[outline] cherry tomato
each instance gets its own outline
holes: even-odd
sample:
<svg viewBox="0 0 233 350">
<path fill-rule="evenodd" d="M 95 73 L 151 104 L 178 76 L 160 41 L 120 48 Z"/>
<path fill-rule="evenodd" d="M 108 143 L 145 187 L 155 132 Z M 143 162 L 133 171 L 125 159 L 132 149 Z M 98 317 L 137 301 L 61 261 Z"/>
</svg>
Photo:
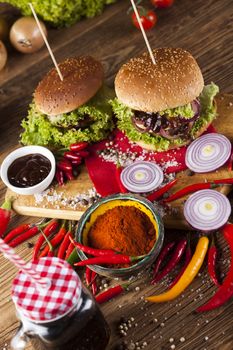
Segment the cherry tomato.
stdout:
<svg viewBox="0 0 233 350">
<path fill-rule="evenodd" d="M 139 8 L 139 13 L 142 25 L 145 30 L 148 30 L 154 27 L 157 21 L 157 17 L 154 11 L 152 10 L 144 10 L 146 9 L 140 10 Z M 140 29 L 140 27 L 135 14 L 134 12 L 131 17 L 133 23 L 136 28 Z"/>
<path fill-rule="evenodd" d="M 174 0 L 151 0 L 152 5 L 156 6 L 154 7 L 162 8 L 166 8 L 172 6 L 172 5 L 174 2 Z"/>
</svg>

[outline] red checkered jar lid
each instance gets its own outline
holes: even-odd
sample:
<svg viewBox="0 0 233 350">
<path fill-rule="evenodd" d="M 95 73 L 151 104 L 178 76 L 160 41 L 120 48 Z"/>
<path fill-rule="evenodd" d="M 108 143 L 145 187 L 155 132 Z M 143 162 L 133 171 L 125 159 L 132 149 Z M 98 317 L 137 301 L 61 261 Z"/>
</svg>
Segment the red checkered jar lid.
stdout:
<svg viewBox="0 0 233 350">
<path fill-rule="evenodd" d="M 31 264 L 32 268 L 34 268 L 42 279 L 48 279 L 51 285 L 47 288 L 38 287 L 30 278 L 21 271 L 17 275 L 13 282 L 12 289 L 12 298 L 19 313 L 32 321 L 39 322 L 49 322 L 60 318 L 72 310 L 73 307 L 78 304 L 80 299 L 82 288 L 81 282 L 78 276 L 69 264 L 63 260 L 55 257 L 40 258 L 39 261 Z"/>
</svg>

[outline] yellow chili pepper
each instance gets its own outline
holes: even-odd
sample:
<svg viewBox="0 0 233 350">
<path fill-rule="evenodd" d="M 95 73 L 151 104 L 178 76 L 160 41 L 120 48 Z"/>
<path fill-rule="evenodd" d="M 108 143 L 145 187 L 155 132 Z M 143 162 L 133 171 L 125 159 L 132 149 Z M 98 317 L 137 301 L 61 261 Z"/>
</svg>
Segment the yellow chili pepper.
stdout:
<svg viewBox="0 0 233 350">
<path fill-rule="evenodd" d="M 153 302 L 158 302 L 156 303 L 162 302 L 169 301 L 174 299 L 182 293 L 191 283 L 195 277 L 198 273 L 202 265 L 206 255 L 208 248 L 209 243 L 209 239 L 205 236 L 204 236 L 199 239 L 199 240 L 194 254 L 189 264 L 181 277 L 178 281 L 171 289 L 166 292 L 159 295 L 152 296 L 148 297 L 146 297 L 146 300 Z"/>
</svg>

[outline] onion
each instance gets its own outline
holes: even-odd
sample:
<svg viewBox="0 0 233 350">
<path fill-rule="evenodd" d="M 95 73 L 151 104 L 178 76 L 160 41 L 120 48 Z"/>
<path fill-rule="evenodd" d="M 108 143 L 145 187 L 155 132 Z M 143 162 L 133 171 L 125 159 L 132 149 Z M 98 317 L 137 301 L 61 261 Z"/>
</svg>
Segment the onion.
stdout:
<svg viewBox="0 0 233 350">
<path fill-rule="evenodd" d="M 163 181 L 163 173 L 161 168 L 156 164 L 152 162 L 146 161 L 138 161 L 123 169 L 121 176 L 121 180 L 124 186 L 130 191 L 136 193 L 144 193 L 149 192 L 155 189 L 160 186 Z"/>
<path fill-rule="evenodd" d="M 159 133 L 160 133 L 161 136 L 169 140 L 174 140 L 182 136 L 184 135 L 182 134 L 170 135 L 168 130 L 167 132 L 165 129 L 161 128 Z"/>
<path fill-rule="evenodd" d="M 194 228 L 205 232 L 219 229 L 227 222 L 229 217 L 231 213 L 231 206 L 229 201 L 227 197 L 219 192 L 212 190 L 202 190 L 198 191 L 191 195 L 185 203 L 184 208 L 184 214 L 185 218 L 190 225 Z"/>
<path fill-rule="evenodd" d="M 15 22 L 11 28 L 10 33 L 10 40 L 12 45 L 19 51 L 23 53 L 33 53 L 37 51 L 44 46 L 44 41 L 42 37 L 36 22 L 34 18 L 30 17 L 22 17 Z M 45 34 L 47 37 L 47 31 L 44 23 L 40 21 L 40 23 Z"/>
<path fill-rule="evenodd" d="M 204 135 L 200 137 L 193 142 L 191 144 L 188 148 L 186 153 L 185 162 L 188 168 L 197 173 L 204 173 L 208 172 L 213 171 L 224 165 L 230 156 L 231 152 L 231 144 L 229 140 L 224 136 L 220 134 L 211 133 L 211 134 Z"/>
<path fill-rule="evenodd" d="M 193 100 L 191 104 L 192 108 L 194 112 L 194 116 L 196 116 L 200 115 L 200 108 L 201 110 L 200 106 L 200 102 L 197 100 Z"/>
<path fill-rule="evenodd" d="M 150 126 L 149 124 L 146 128 L 143 123 L 144 122 L 140 123 L 140 121 L 138 124 L 136 117 L 134 116 L 133 115 L 131 119 L 134 126 L 139 132 L 144 133 L 148 132 L 150 130 Z"/>
</svg>

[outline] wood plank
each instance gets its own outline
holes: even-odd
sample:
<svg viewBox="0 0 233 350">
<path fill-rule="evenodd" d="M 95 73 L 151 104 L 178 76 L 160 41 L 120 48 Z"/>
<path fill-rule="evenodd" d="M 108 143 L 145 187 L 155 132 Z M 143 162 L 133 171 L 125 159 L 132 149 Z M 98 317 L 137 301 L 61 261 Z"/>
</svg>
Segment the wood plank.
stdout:
<svg viewBox="0 0 233 350">
<path fill-rule="evenodd" d="M 6 195 L 7 198 L 14 197 L 13 207 L 17 214 L 32 216 L 75 220 L 79 220 L 82 214 L 91 203 L 80 205 L 80 200 L 75 207 L 71 204 L 72 200 L 76 201 L 93 189 L 93 185 L 88 176 L 86 168 L 82 168 L 81 173 L 77 179 L 70 182 L 61 187 L 55 187 L 55 194 L 53 188 L 49 192 L 49 197 L 46 196 L 38 203 L 38 197 L 32 196 L 21 196 L 14 193 L 8 189 Z M 219 115 L 214 124 L 218 132 L 223 134 L 233 141 L 233 95 L 227 94 L 221 94 L 216 101 Z M 212 173 L 196 174 L 188 177 L 189 171 L 185 171 L 177 174 L 178 182 L 170 192 L 173 193 L 191 184 L 214 180 L 227 178 L 233 175 L 233 173 L 230 174 L 226 166 L 225 166 Z M 169 211 L 164 217 L 164 227 L 171 228 L 190 229 L 183 215 L 183 207 L 184 201 L 188 198 L 186 196 L 169 204 Z M 228 195 L 233 187 L 226 185 L 217 189 L 224 194 Z"/>
<path fill-rule="evenodd" d="M 118 345 L 124 341 L 147 342 L 146 350 L 169 350 L 174 343 L 176 350 L 233 350 L 233 325 L 232 320 L 233 300 L 219 309 L 203 315 L 194 314 L 194 309 L 208 299 L 217 289 L 211 284 L 205 267 L 201 273 L 179 299 L 169 303 L 157 305 L 144 302 L 144 296 L 160 292 L 166 288 L 166 282 L 153 287 L 150 284 L 150 279 L 146 271 L 139 281 L 130 287 L 130 291 L 101 307 L 111 327 L 112 336 L 108 350 L 116 350 Z M 232 44 L 233 22 L 233 0 L 195 0 L 175 1 L 174 7 L 164 10 L 157 10 L 158 22 L 155 28 L 147 34 L 153 47 L 165 46 L 182 47 L 190 50 L 197 59 L 202 69 L 206 83 L 213 81 L 219 85 L 221 92 L 233 93 L 233 65 Z M 114 77 L 119 67 L 130 57 L 145 50 L 141 35 L 131 24 L 126 12 L 129 6 L 129 1 L 119 0 L 115 5 L 107 7 L 102 15 L 93 19 L 81 21 L 71 28 L 59 29 L 49 29 L 49 39 L 59 61 L 69 56 L 84 54 L 93 54 L 104 63 L 107 83 L 113 85 Z M 20 120 L 25 116 L 35 87 L 40 79 L 51 66 L 51 61 L 44 49 L 32 55 L 23 55 L 13 50 L 9 51 L 9 59 L 7 67 L 0 74 L 0 161 L 18 144 L 18 136 L 20 132 Z M 18 325 L 10 295 L 11 282 L 17 270 L 0 255 L 0 349 L 9 348 L 10 340 Z M 220 252 L 219 260 L 220 274 L 228 270 L 229 252 L 221 235 L 217 235 L 217 242 Z M 125 337 L 121 338 L 117 328 L 121 317 L 136 319 Z M 31 252 L 26 243 L 17 248 L 18 253 L 28 261 L 31 257 Z M 15 215 L 12 219 L 11 228 L 23 222 L 33 222 L 32 218 Z M 179 230 L 166 230 L 166 239 L 180 238 Z M 5 186 L 0 182 L 0 195 L 3 202 L 5 194 Z M 221 125 L 228 133 L 228 123 L 223 119 Z M 186 338 L 184 342 L 179 341 L 182 337 Z M 174 338 L 174 342 L 170 343 L 170 338 Z M 151 2 L 145 0 L 145 5 Z M 28 350 L 33 348 L 28 345 Z"/>
</svg>

